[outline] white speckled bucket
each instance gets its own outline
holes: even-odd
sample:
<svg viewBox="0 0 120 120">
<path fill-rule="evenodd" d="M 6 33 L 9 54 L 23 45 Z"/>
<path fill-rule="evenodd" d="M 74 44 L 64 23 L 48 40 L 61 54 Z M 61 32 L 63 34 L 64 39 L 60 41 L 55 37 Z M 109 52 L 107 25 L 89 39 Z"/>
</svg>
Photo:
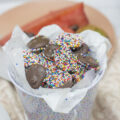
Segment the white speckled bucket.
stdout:
<svg viewBox="0 0 120 120">
<path fill-rule="evenodd" d="M 9 75 L 13 84 L 14 84 L 17 89 L 19 95 L 21 100 L 27 116 L 28 120 L 90 120 L 91 116 L 92 107 L 95 99 L 96 93 L 96 91 L 97 85 L 102 76 L 103 76 L 104 72 L 103 71 L 103 75 L 100 71 L 99 75 L 99 79 L 97 83 L 89 89 L 86 95 L 82 101 L 78 104 L 68 113 L 67 114 L 63 113 L 54 112 L 47 104 L 43 99 L 37 96 L 35 96 L 29 93 L 16 83 L 15 78 L 14 72 L 10 71 L 9 71 Z"/>
<path fill-rule="evenodd" d="M 86 96 L 74 109 L 70 111 L 71 112 L 67 114 L 54 112 L 52 110 L 46 103 L 42 98 L 34 97 L 18 89 L 17 89 L 23 105 L 27 116 L 28 120 L 90 120 L 92 108 L 94 102 L 96 87 L 95 87 L 91 89 L 90 89 Z"/>
</svg>

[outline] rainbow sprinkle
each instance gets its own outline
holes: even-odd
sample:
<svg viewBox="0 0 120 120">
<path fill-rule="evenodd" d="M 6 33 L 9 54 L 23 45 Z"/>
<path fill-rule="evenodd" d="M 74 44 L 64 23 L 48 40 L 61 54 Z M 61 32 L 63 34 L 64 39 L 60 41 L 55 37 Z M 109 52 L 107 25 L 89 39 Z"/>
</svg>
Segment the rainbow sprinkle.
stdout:
<svg viewBox="0 0 120 120">
<path fill-rule="evenodd" d="M 64 86 L 64 84 L 68 81 L 72 81 L 72 76 L 67 72 L 59 70 L 57 70 L 55 71 L 50 73 L 52 74 L 48 74 L 46 78 L 45 77 L 44 82 L 46 82 L 47 83 L 49 87 L 55 88 Z"/>
</svg>

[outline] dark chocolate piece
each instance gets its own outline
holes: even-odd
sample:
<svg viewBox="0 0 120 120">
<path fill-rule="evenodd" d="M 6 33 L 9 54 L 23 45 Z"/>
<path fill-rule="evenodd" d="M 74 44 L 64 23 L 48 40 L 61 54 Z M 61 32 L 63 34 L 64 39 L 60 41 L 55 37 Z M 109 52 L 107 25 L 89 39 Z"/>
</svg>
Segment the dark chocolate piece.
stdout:
<svg viewBox="0 0 120 120">
<path fill-rule="evenodd" d="M 97 61 L 93 58 L 92 57 L 87 55 L 89 51 L 89 47 L 85 44 L 82 44 L 81 47 L 77 48 L 71 48 L 72 52 L 77 56 L 79 61 L 81 62 L 79 63 L 83 63 L 88 65 L 94 68 L 98 67 L 99 65 Z"/>
<path fill-rule="evenodd" d="M 74 31 L 76 32 L 79 28 L 79 26 L 77 25 L 72 25 L 70 28 Z"/>
<path fill-rule="evenodd" d="M 42 83 L 44 79 L 46 76 L 46 70 L 42 65 L 36 64 L 34 65 L 32 65 L 25 70 L 26 74 L 26 77 L 28 82 L 32 88 L 36 89 L 40 87 L 41 85 L 42 87 Z"/>
<path fill-rule="evenodd" d="M 55 50 L 61 46 L 58 45 L 50 44 L 50 45 L 46 47 L 44 53 L 47 58 L 51 60 L 55 59 L 54 58 L 53 53 L 54 55 L 54 50 Z"/>
<path fill-rule="evenodd" d="M 93 58 L 90 56 L 86 56 L 86 60 L 90 66 L 95 68 L 99 66 L 98 62 Z"/>
<path fill-rule="evenodd" d="M 88 53 L 89 49 L 89 48 L 86 44 L 82 44 L 81 49 L 80 47 L 79 53 L 83 55 Z"/>
<path fill-rule="evenodd" d="M 89 48 L 86 44 L 82 44 L 81 47 L 75 48 L 71 48 L 72 52 L 77 55 L 79 54 L 82 55 L 87 54 L 89 50 Z"/>
<path fill-rule="evenodd" d="M 26 33 L 28 37 L 32 37 L 36 35 L 35 34 L 30 32 L 24 32 Z"/>
<path fill-rule="evenodd" d="M 45 48 L 48 44 L 49 46 L 49 39 L 47 37 L 43 36 L 39 36 L 29 42 L 27 45 L 29 48 L 36 48 L 34 49 L 39 48 Z"/>
<path fill-rule="evenodd" d="M 81 60 L 79 61 L 90 66 L 94 68 L 99 66 L 98 62 L 93 58 L 90 56 L 83 56 L 79 54 L 77 57 L 78 57 L 78 60 Z"/>
</svg>

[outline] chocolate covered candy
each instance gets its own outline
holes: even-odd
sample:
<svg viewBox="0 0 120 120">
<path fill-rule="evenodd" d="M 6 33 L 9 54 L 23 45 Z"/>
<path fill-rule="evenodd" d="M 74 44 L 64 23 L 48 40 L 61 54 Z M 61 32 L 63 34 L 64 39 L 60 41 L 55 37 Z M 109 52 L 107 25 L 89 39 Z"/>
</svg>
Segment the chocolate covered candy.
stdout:
<svg viewBox="0 0 120 120">
<path fill-rule="evenodd" d="M 71 50 L 74 54 L 79 55 L 77 54 L 83 55 L 88 53 L 89 51 L 89 47 L 85 44 L 83 44 L 79 47 L 75 48 L 71 48 Z"/>
<path fill-rule="evenodd" d="M 42 65 L 36 64 L 34 65 L 32 65 L 25 70 L 26 74 L 26 76 L 27 80 L 31 87 L 35 89 L 39 88 L 42 84 L 43 81 L 46 76 L 46 70 Z"/>
<path fill-rule="evenodd" d="M 94 68 L 98 67 L 99 65 L 97 61 L 93 58 L 90 56 L 86 56 L 78 55 L 78 58 L 79 62 L 86 64 Z"/>
<path fill-rule="evenodd" d="M 98 62 L 93 58 L 90 56 L 88 56 L 89 51 L 90 51 L 88 46 L 84 43 L 80 46 L 82 47 L 75 48 L 71 48 L 72 53 L 76 55 L 78 59 L 78 63 L 81 63 L 89 65 L 91 67 L 95 68 L 99 66 Z"/>
<path fill-rule="evenodd" d="M 49 43 L 49 39 L 47 37 L 43 36 L 39 36 L 29 42 L 27 45 L 29 48 L 36 48 L 34 49 L 39 48 L 45 48 Z"/>
<path fill-rule="evenodd" d="M 59 48 L 61 46 L 57 45 L 51 44 L 45 48 L 44 55 L 49 59 L 53 60 L 54 59 L 54 55 L 53 55 L 55 50 Z"/>
<path fill-rule="evenodd" d="M 99 69 L 99 65 L 97 61 L 93 58 L 91 57 L 89 53 L 90 51 L 88 46 L 82 41 L 80 36 L 76 34 L 62 33 L 57 37 L 56 41 L 52 42 L 49 42 L 49 39 L 45 37 L 41 36 L 38 37 L 34 39 L 30 42 L 28 44 L 29 49 L 23 51 L 24 63 L 24 65 L 26 69 L 26 76 L 29 83 L 31 87 L 35 89 L 40 87 L 41 86 L 45 88 L 70 88 L 79 81 L 84 78 L 85 74 L 88 70 L 93 69 L 96 71 Z"/>
</svg>

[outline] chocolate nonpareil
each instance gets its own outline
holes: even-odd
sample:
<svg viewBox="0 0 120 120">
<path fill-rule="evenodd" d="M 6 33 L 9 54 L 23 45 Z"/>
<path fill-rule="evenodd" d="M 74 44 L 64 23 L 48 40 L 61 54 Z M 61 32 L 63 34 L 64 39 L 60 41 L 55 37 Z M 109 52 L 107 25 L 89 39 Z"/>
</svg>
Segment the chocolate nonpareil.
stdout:
<svg viewBox="0 0 120 120">
<path fill-rule="evenodd" d="M 91 50 L 90 50 L 88 45 L 83 42 L 82 38 L 78 35 L 76 34 L 62 33 L 57 36 L 56 41 L 53 41 L 48 38 L 44 36 L 39 36 L 32 40 L 28 43 L 28 49 L 27 49 L 23 51 L 24 63 L 26 73 L 26 77 L 28 81 L 28 82 L 32 88 L 36 89 L 40 87 L 49 88 L 70 88 L 75 84 L 84 78 L 85 74 L 88 70 L 92 69 L 96 71 L 99 70 L 99 64 L 96 59 L 94 59 L 91 55 Z"/>
</svg>

